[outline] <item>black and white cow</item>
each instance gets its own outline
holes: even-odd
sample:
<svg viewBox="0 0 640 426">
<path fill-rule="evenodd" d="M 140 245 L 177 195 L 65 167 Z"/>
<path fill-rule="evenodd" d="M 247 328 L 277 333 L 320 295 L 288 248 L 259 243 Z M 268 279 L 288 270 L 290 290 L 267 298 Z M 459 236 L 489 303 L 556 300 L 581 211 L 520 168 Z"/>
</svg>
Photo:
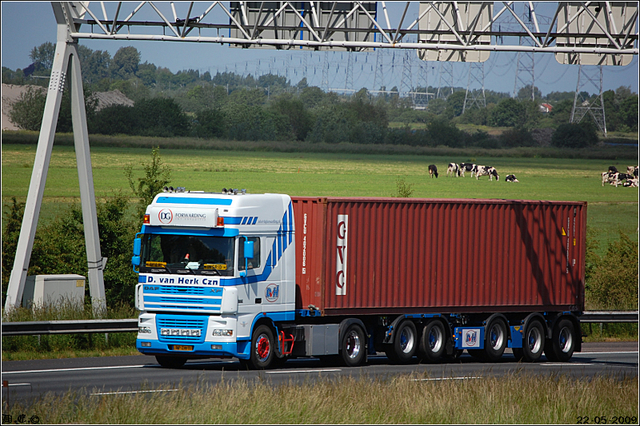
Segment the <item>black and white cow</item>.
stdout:
<svg viewBox="0 0 640 426">
<path fill-rule="evenodd" d="M 623 185 L 623 187 L 638 187 L 638 179 L 637 177 L 632 179 L 627 179 L 627 180 Z"/>
<path fill-rule="evenodd" d="M 622 173 L 618 172 L 613 175 L 611 184 L 615 186 L 616 187 L 618 187 L 618 185 L 623 184 L 622 180 L 628 181 L 634 179 L 634 176 L 630 174 Z"/>
<path fill-rule="evenodd" d="M 638 166 L 628 166 L 627 169 L 627 174 L 632 175 L 636 178 L 638 178 Z"/>
<path fill-rule="evenodd" d="M 510 174 L 506 176 L 505 181 L 508 182 L 519 182 L 519 181 L 514 174 Z"/>
<path fill-rule="evenodd" d="M 431 178 L 433 178 L 435 174 L 436 179 L 438 177 L 438 173 L 437 168 L 435 165 L 429 165 L 428 168 L 429 173 L 431 176 Z"/>
<path fill-rule="evenodd" d="M 606 185 L 604 184 L 607 183 L 613 183 L 614 179 L 614 176 L 618 173 L 616 172 L 606 171 L 608 172 L 602 172 L 602 186 Z"/>
<path fill-rule="evenodd" d="M 447 175 L 448 177 L 451 173 L 451 176 L 460 176 L 460 166 L 456 163 L 449 163 L 448 166 L 447 171 Z"/>
<path fill-rule="evenodd" d="M 496 177 L 496 181 L 500 180 L 499 179 L 499 176 L 497 171 L 494 167 L 488 166 L 477 166 L 476 177 L 477 181 L 478 180 L 480 176 L 484 176 L 487 175 L 489 176 L 489 180 L 492 181 L 494 176 Z"/>
<path fill-rule="evenodd" d="M 470 172 L 471 172 L 471 176 L 472 178 L 474 173 L 477 169 L 477 168 L 476 164 L 470 163 L 460 163 L 459 167 L 460 173 L 460 174 L 463 178 L 465 175 L 465 171 Z"/>
</svg>

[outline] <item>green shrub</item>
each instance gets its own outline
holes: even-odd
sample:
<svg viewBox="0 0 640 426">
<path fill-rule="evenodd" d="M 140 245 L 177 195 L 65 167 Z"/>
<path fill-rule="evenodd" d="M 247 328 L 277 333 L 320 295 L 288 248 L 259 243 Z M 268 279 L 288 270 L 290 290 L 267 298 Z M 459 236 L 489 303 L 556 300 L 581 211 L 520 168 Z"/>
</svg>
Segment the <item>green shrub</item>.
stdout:
<svg viewBox="0 0 640 426">
<path fill-rule="evenodd" d="M 392 196 L 402 198 L 407 198 L 411 197 L 414 191 L 411 184 L 406 183 L 404 179 L 402 178 L 397 178 L 396 183 L 397 193 Z"/>
<path fill-rule="evenodd" d="M 597 256 L 594 251 L 595 245 L 590 245 L 587 253 L 586 278 L 586 291 L 587 309 L 624 310 L 638 310 L 638 244 L 620 231 L 620 240 L 609 244 L 606 254 L 602 257 Z"/>
<path fill-rule="evenodd" d="M 136 224 L 128 211 L 128 202 L 120 193 L 97 205 L 97 216 L 101 249 L 101 255 L 109 259 L 104 271 L 105 292 L 108 307 L 123 303 L 133 306 L 133 291 L 136 278 L 130 263 L 130 249 L 136 230 Z M 82 213 L 80 205 L 72 205 L 65 213 L 39 226 L 35 236 L 27 275 L 52 274 L 79 274 L 87 276 L 88 272 Z M 2 285 L 3 305 L 6 298 L 6 292 L 16 250 L 24 209 L 24 203 L 18 203 L 13 198 L 13 204 L 5 206 L 2 262 L 3 274 Z"/>
</svg>

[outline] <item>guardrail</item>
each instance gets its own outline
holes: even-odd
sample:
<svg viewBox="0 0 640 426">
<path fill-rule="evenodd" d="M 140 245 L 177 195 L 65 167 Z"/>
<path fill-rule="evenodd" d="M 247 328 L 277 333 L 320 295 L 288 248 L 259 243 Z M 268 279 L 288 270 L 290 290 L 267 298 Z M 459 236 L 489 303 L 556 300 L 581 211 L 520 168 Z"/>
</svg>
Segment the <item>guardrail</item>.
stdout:
<svg viewBox="0 0 640 426">
<path fill-rule="evenodd" d="M 62 334 L 93 333 L 138 332 L 138 319 L 110 319 L 106 320 L 100 319 L 98 320 L 68 320 L 46 321 L 12 322 L 2 322 L 2 336 L 31 335 Z"/>
<path fill-rule="evenodd" d="M 138 332 L 138 319 L 118 319 L 104 320 L 100 319 L 98 320 L 69 320 L 47 321 L 13 322 L 2 322 L 2 336 L 31 335 L 62 334 L 95 333 Z M 586 311 L 580 317 L 581 323 L 638 323 L 638 311 Z"/>
<path fill-rule="evenodd" d="M 579 318 L 582 323 L 638 323 L 638 311 L 585 311 Z"/>
</svg>

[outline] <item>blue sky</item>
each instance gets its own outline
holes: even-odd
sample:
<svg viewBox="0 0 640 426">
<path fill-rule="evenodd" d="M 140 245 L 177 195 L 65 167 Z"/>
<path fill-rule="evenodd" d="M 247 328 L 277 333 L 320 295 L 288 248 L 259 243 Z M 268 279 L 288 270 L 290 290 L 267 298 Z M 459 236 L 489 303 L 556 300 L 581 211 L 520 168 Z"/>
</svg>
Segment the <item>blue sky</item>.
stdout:
<svg viewBox="0 0 640 426">
<path fill-rule="evenodd" d="M 294 85 L 305 75 L 310 84 L 320 86 L 324 53 L 314 53 L 295 51 L 278 51 L 274 49 L 238 49 L 216 44 L 174 43 L 148 41 L 130 42 L 95 40 L 81 40 L 81 44 L 94 50 L 106 50 L 113 56 L 120 47 L 133 46 L 140 50 L 142 63 L 146 61 L 175 72 L 182 70 L 195 69 L 201 72 L 209 71 L 213 75 L 218 71 L 231 71 L 240 74 L 250 74 L 271 72 L 287 76 Z M 29 55 L 30 51 L 44 42 L 56 42 L 56 26 L 50 2 L 10 2 L 2 1 L 2 65 L 11 69 L 26 68 L 31 62 Z M 535 54 L 534 59 L 534 71 L 535 85 L 544 94 L 555 91 L 575 91 L 577 86 L 578 66 L 559 65 L 551 54 Z M 485 89 L 494 91 L 512 93 L 516 84 L 517 53 L 492 53 L 490 59 L 485 62 Z M 634 57 L 629 65 L 622 67 L 604 67 L 604 90 L 614 90 L 621 86 L 628 86 L 634 92 L 638 93 L 638 58 Z M 373 89 L 376 53 L 357 53 L 353 63 L 353 87 L 356 91 L 362 87 Z M 385 72 L 378 77 L 377 86 L 401 87 L 402 69 L 402 53 L 384 50 Z M 429 85 L 437 88 L 441 83 L 440 63 L 434 62 L 420 63 L 412 58 L 412 85 Z M 345 73 L 347 62 L 347 52 L 330 52 L 329 87 L 341 89 L 346 87 Z M 468 87 L 468 64 L 454 63 L 452 73 L 454 87 Z M 444 83 L 450 81 L 452 77 L 442 74 Z M 581 86 L 587 91 L 595 92 L 597 88 Z M 472 82 L 471 88 L 477 88 L 478 84 Z M 303 55 L 307 56 L 305 69 Z"/>
</svg>

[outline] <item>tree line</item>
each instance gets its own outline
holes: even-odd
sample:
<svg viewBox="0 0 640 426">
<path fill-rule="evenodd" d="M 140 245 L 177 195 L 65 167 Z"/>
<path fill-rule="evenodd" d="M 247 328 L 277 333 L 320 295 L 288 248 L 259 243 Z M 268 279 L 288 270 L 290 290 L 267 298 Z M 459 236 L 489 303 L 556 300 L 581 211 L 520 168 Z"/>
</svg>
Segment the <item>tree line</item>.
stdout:
<svg viewBox="0 0 640 426">
<path fill-rule="evenodd" d="M 551 128 L 555 130 L 551 143 L 558 146 L 585 147 L 598 142 L 596 127 L 590 116 L 579 125 L 569 124 L 575 92 L 552 92 L 543 98 L 539 89 L 534 87 L 535 99 L 531 99 L 532 87 L 523 87 L 514 99 L 506 93 L 485 91 L 486 107 L 464 109 L 465 89 L 449 88 L 454 92 L 445 99 L 432 99 L 425 110 L 414 109 L 412 99 L 399 97 L 397 87 L 376 96 L 363 89 L 351 95 L 341 95 L 308 85 L 305 77 L 295 84 L 283 77 L 271 74 L 254 77 L 225 72 L 213 75 L 195 70 L 185 70 L 174 74 L 170 70 L 141 61 L 141 54 L 132 46 L 120 48 L 112 58 L 109 53 L 78 46 L 83 75 L 89 132 L 93 134 L 212 138 L 273 141 L 283 140 L 333 143 L 384 144 L 463 147 L 472 146 L 491 148 L 537 145 L 532 129 Z M 608 131 L 637 132 L 638 96 L 626 86 L 603 93 Z M 51 42 L 33 48 L 30 57 L 34 62 L 28 69 L 11 71 L 3 66 L 3 82 L 17 84 L 35 83 L 45 84 L 47 76 L 51 69 L 55 47 Z M 39 130 L 46 93 L 30 89 L 14 104 L 9 116 L 22 129 Z M 94 92 L 119 90 L 134 101 L 134 106 L 113 106 L 98 110 Z M 507 128 L 499 138 L 482 131 L 470 133 L 459 130 L 458 123 Z M 71 131 L 70 97 L 65 93 L 58 125 L 59 132 Z M 554 106 L 550 113 L 541 113 L 540 104 L 546 101 Z M 413 90 L 435 92 L 437 88 L 419 88 Z M 581 97 L 593 99 L 594 95 L 583 93 Z"/>
</svg>

